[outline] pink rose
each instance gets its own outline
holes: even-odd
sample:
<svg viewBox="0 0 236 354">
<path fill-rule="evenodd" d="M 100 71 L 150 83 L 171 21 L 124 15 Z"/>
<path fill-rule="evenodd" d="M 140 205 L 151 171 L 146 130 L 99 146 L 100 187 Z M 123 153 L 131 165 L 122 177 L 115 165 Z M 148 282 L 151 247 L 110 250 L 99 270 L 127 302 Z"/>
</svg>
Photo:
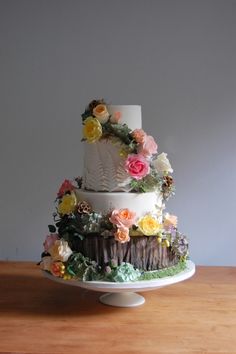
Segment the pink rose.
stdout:
<svg viewBox="0 0 236 354">
<path fill-rule="evenodd" d="M 124 227 L 118 227 L 116 232 L 114 234 L 116 242 L 117 241 L 121 243 L 125 243 L 129 241 L 130 241 L 129 230 L 128 228 Z"/>
<path fill-rule="evenodd" d="M 126 208 L 127 209 L 113 210 L 113 211 L 109 219 L 111 222 L 112 223 L 117 226 L 117 227 L 122 226 L 129 228 L 135 223 L 135 219 L 136 213 L 131 211 L 130 210 Z"/>
<path fill-rule="evenodd" d="M 66 192 L 69 192 L 75 189 L 75 185 L 74 187 L 71 181 L 66 179 L 62 184 L 57 194 L 57 195 L 59 198 L 63 196 Z"/>
<path fill-rule="evenodd" d="M 134 139 L 135 139 L 137 143 L 142 144 L 143 144 L 145 140 L 147 135 L 146 134 L 143 129 L 135 129 L 131 134 Z"/>
<path fill-rule="evenodd" d="M 59 240 L 59 238 L 58 234 L 50 234 L 49 236 L 48 234 L 43 244 L 45 252 L 49 252 L 48 251 L 54 244 L 56 240 Z"/>
<path fill-rule="evenodd" d="M 153 137 L 149 135 L 147 135 L 144 141 L 140 146 L 138 150 L 138 152 L 146 157 L 150 157 L 152 155 L 157 153 L 157 149 L 158 147 Z"/>
<path fill-rule="evenodd" d="M 150 171 L 150 167 L 148 162 L 142 154 L 133 154 L 129 155 L 125 162 L 125 170 L 134 178 L 138 180 L 141 179 L 147 175 Z"/>
</svg>

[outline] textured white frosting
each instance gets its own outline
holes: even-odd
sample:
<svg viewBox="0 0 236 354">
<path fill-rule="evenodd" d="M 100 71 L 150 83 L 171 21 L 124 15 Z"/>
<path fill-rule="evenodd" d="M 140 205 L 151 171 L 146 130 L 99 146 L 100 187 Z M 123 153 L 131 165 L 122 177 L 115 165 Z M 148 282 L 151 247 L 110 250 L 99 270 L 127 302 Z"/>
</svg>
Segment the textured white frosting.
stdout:
<svg viewBox="0 0 236 354">
<path fill-rule="evenodd" d="M 94 211 L 99 213 L 106 214 L 110 212 L 115 209 L 122 209 L 127 208 L 136 213 L 136 217 L 139 218 L 147 214 L 152 213 L 156 215 L 161 217 L 162 213 L 162 195 L 156 192 L 140 193 L 126 193 L 118 192 L 114 193 L 104 192 L 93 192 L 81 190 L 77 190 L 77 195 L 79 200 L 87 201 L 91 206 Z"/>
<path fill-rule="evenodd" d="M 85 142 L 84 149 L 84 158 L 83 181 L 83 188 L 87 190 L 98 191 L 107 191 L 111 192 L 116 191 L 128 191 L 128 187 L 130 179 L 124 169 L 124 157 L 121 156 L 120 152 L 122 148 L 122 144 L 119 142 L 115 143 L 108 140 L 103 139 L 95 143 L 89 143 Z M 127 124 L 129 128 L 133 130 L 142 126 L 141 110 L 141 106 L 133 105 L 109 105 L 108 110 L 111 115 L 117 112 L 121 112 L 121 119 L 119 123 L 123 124 Z"/>
<path fill-rule="evenodd" d="M 118 143 L 114 144 L 108 140 L 103 140 L 96 143 L 86 144 L 84 154 L 84 164 L 83 187 L 84 189 L 96 191 L 128 191 L 127 186 L 129 184 L 130 178 L 124 169 L 124 158 L 120 156 L 120 151 L 122 148 L 122 144 Z"/>
</svg>

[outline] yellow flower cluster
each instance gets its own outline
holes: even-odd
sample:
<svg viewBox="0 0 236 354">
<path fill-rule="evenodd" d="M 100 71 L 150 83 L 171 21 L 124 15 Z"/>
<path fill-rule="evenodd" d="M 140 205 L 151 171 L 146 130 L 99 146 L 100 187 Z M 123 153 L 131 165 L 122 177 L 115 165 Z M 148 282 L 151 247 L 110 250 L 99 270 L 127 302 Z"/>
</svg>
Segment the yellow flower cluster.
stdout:
<svg viewBox="0 0 236 354">
<path fill-rule="evenodd" d="M 87 118 L 86 119 L 84 122 L 83 132 L 83 136 L 89 143 L 93 143 L 97 141 L 101 138 L 102 134 L 102 128 L 101 124 L 97 118 L 94 118 L 91 116 Z"/>
<path fill-rule="evenodd" d="M 73 212 L 74 212 L 75 208 L 77 204 L 77 199 L 75 193 L 71 192 L 71 194 L 67 194 L 62 197 L 61 201 L 58 206 L 58 210 L 59 214 L 64 215 L 68 215 Z"/>
<path fill-rule="evenodd" d="M 138 226 L 140 230 L 144 235 L 148 236 L 157 235 L 162 229 L 162 224 L 159 223 L 156 218 L 155 218 L 151 215 L 148 214 L 141 218 L 138 222 Z"/>
</svg>

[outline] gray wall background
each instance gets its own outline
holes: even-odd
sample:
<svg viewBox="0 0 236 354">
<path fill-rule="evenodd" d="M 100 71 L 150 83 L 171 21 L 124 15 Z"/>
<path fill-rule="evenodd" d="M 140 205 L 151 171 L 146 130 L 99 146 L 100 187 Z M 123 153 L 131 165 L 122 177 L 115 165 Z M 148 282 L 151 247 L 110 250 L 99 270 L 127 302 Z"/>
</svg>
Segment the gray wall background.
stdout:
<svg viewBox="0 0 236 354">
<path fill-rule="evenodd" d="M 83 146 L 81 142 L 81 121 L 80 114 L 91 99 L 102 97 L 114 104 L 142 104 L 143 127 L 158 140 L 159 152 L 166 151 L 173 165 L 176 185 L 176 194 L 167 205 L 167 210 L 179 216 L 179 228 L 188 235 L 191 245 L 191 257 L 197 264 L 212 265 L 236 265 L 236 193 L 235 189 L 236 173 L 236 118 L 236 1 L 228 0 L 142 0 L 104 0 L 66 1 L 56 0 L 0 0 L 0 154 L 1 158 L 0 191 L 0 259 L 19 260 L 39 260 L 48 224 L 52 222 L 53 204 L 60 183 L 66 178 L 70 178 L 82 174 Z"/>
</svg>

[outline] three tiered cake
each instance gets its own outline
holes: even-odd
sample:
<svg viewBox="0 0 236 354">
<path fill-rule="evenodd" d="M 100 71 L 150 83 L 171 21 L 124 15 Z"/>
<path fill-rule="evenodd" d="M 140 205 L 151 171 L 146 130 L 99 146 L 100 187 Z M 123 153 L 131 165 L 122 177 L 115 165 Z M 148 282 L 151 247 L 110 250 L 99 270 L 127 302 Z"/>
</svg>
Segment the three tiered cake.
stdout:
<svg viewBox="0 0 236 354">
<path fill-rule="evenodd" d="M 108 105 L 102 100 L 93 100 L 82 114 L 84 150 L 84 163 L 83 176 L 70 180 L 65 180 L 58 191 L 56 203 L 57 211 L 54 216 L 55 225 L 49 225 L 50 234 L 46 238 L 40 267 L 55 276 L 65 279 L 75 278 L 79 280 L 103 280 L 117 282 L 156 278 L 175 274 L 184 269 L 188 251 L 188 242 L 185 236 L 177 231 L 177 217 L 164 212 L 165 207 L 164 203 L 174 192 L 174 183 L 171 175 L 173 171 L 166 153 L 157 154 L 158 147 L 153 137 L 142 130 L 141 106 Z"/>
</svg>

